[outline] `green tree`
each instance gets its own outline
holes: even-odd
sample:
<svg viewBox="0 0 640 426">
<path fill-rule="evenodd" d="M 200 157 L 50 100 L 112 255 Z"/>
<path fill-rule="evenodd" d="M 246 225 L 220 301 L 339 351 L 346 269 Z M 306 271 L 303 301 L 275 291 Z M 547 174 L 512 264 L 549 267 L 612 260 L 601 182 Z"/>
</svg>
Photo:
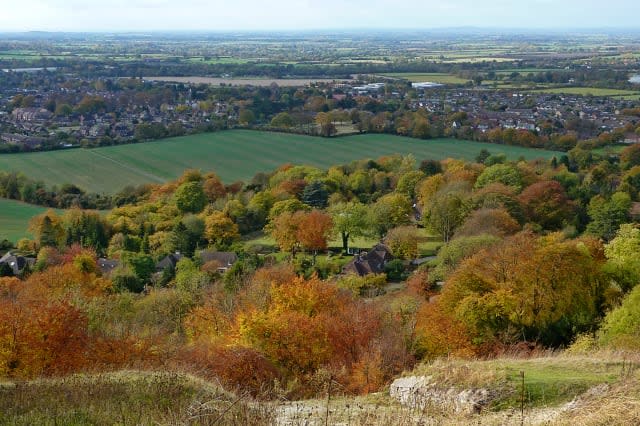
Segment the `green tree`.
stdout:
<svg viewBox="0 0 640 426">
<path fill-rule="evenodd" d="M 483 148 L 476 157 L 475 160 L 476 162 L 480 163 L 484 163 L 491 155 L 491 154 L 487 149 Z"/>
<path fill-rule="evenodd" d="M 293 119 L 289 113 L 285 112 L 282 112 L 273 117 L 271 121 L 271 126 L 279 128 L 290 128 L 295 124 Z"/>
<path fill-rule="evenodd" d="M 204 193 L 201 182 L 186 182 L 178 187 L 174 195 L 176 205 L 182 212 L 189 213 L 197 213 L 203 210 L 207 203 L 207 199 Z"/>
<path fill-rule="evenodd" d="M 507 186 L 515 187 L 518 192 L 522 187 L 522 178 L 519 171 L 514 166 L 503 164 L 495 164 L 485 169 L 478 178 L 475 184 L 475 188 L 482 188 L 492 183 L 501 183 Z"/>
<path fill-rule="evenodd" d="M 402 225 L 410 224 L 413 213 L 413 208 L 411 202 L 407 196 L 397 193 L 391 193 L 379 198 L 369 209 L 369 222 L 376 233 L 381 237 L 385 235 L 389 229 Z"/>
<path fill-rule="evenodd" d="M 640 286 L 636 286 L 624 300 L 622 305 L 611 311 L 607 314 L 598 333 L 598 342 L 602 346 L 612 349 L 621 350 L 631 350 L 636 351 L 640 349 L 640 317 Z"/>
<path fill-rule="evenodd" d="M 629 194 L 622 192 L 616 192 L 609 200 L 599 195 L 592 198 L 588 206 L 587 211 L 591 221 L 587 226 L 586 231 L 591 234 L 602 238 L 607 241 L 611 240 L 622 223 L 630 222 L 630 215 L 629 210 L 631 206 L 631 200 Z"/>
<path fill-rule="evenodd" d="M 254 123 L 256 119 L 254 114 L 251 110 L 245 109 L 244 109 L 240 111 L 238 120 L 240 124 L 246 125 L 250 125 Z"/>
<path fill-rule="evenodd" d="M 419 182 L 426 177 L 424 173 L 419 170 L 414 171 L 410 171 L 402 175 L 399 179 L 396 187 L 396 191 L 403 194 L 407 196 L 413 201 L 416 197 L 416 188 Z"/>
<path fill-rule="evenodd" d="M 607 270 L 613 275 L 614 279 L 625 293 L 640 283 L 640 259 L 637 254 L 640 253 L 640 229 L 632 224 L 622 224 L 617 232 L 615 237 L 609 243 L 605 245 L 605 254 L 608 260 Z"/>
<path fill-rule="evenodd" d="M 320 209 L 326 207 L 328 198 L 328 193 L 323 184 L 319 181 L 314 181 L 305 186 L 301 198 L 304 203 L 312 207 Z"/>
<path fill-rule="evenodd" d="M 451 190 L 446 187 L 437 192 L 425 205 L 423 213 L 423 219 L 425 227 L 438 234 L 445 243 L 449 241 L 453 235 L 457 227 L 463 223 L 470 209 L 467 195 L 464 191 L 458 190 Z"/>
<path fill-rule="evenodd" d="M 346 203 L 338 203 L 329 207 L 328 211 L 332 218 L 334 226 L 334 230 L 340 234 L 344 253 L 348 252 L 348 247 L 350 239 L 364 235 L 366 233 L 368 226 L 367 216 L 368 210 L 366 206 L 358 202 L 353 201 Z"/>
<path fill-rule="evenodd" d="M 189 294 L 194 294 L 203 288 L 208 284 L 209 280 L 206 273 L 200 271 L 195 263 L 191 259 L 183 258 L 177 263 L 176 268 L 175 281 L 177 290 Z"/>
</svg>

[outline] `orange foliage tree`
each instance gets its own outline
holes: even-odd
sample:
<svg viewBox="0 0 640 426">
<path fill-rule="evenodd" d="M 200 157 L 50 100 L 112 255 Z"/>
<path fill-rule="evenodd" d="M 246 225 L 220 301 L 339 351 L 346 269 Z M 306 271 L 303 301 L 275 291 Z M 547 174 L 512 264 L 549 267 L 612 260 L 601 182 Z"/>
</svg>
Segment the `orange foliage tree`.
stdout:
<svg viewBox="0 0 640 426">
<path fill-rule="evenodd" d="M 461 264 L 448 280 L 440 299 L 444 311 L 463 323 L 470 331 L 478 342 L 497 338 L 506 343 L 521 340 L 532 340 L 547 344 L 558 344 L 567 343 L 577 331 L 589 329 L 601 311 L 605 291 L 608 285 L 602 273 L 603 262 L 599 254 L 602 250 L 594 240 L 564 240 L 560 233 L 539 238 L 529 233 L 523 232 L 478 253 Z"/>
<path fill-rule="evenodd" d="M 301 216 L 298 225 L 296 236 L 304 248 L 313 252 L 313 259 L 314 263 L 318 251 L 327 249 L 327 241 L 332 232 L 333 224 L 331 216 L 318 210 L 313 210 L 310 212 L 302 212 L 296 213 Z"/>
</svg>

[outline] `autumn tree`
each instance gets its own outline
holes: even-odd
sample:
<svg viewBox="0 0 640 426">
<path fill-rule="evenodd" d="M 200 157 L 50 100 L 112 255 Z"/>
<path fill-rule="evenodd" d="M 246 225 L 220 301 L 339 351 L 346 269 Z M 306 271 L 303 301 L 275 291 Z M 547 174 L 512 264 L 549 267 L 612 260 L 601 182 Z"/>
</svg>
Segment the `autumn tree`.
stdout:
<svg viewBox="0 0 640 426">
<path fill-rule="evenodd" d="M 515 234 L 520 230 L 520 226 L 516 220 L 505 210 L 501 208 L 496 209 L 482 208 L 472 212 L 455 232 L 455 237 L 466 236 L 470 236 L 486 234 L 502 237 Z"/>
<path fill-rule="evenodd" d="M 209 243 L 219 249 L 225 248 L 229 246 L 240 237 L 238 230 L 238 226 L 226 215 L 222 212 L 218 211 L 213 211 L 205 217 L 205 229 L 204 234 Z"/>
<path fill-rule="evenodd" d="M 317 252 L 322 250 L 326 250 L 327 246 L 327 242 L 332 232 L 333 226 L 331 216 L 319 210 L 312 210 L 311 212 L 305 213 L 298 213 L 301 217 L 299 223 L 297 233 L 297 239 L 306 250 L 312 251 L 313 255 L 313 263 L 315 263 Z"/>
<path fill-rule="evenodd" d="M 214 173 L 209 173 L 203 177 L 202 188 L 204 193 L 206 197 L 209 202 L 213 202 L 220 198 L 224 197 L 226 194 L 226 190 L 224 185 L 218 176 Z"/>
<path fill-rule="evenodd" d="M 460 266 L 449 278 L 440 298 L 444 310 L 465 325 L 478 341 L 490 342 L 494 339 L 507 343 L 516 340 L 531 340 L 553 345 L 568 343 L 575 333 L 592 327 L 601 311 L 604 292 L 608 285 L 601 271 L 602 262 L 596 252 L 603 248 L 593 241 L 565 240 L 558 234 L 537 238 L 529 233 L 521 233 L 476 254 Z"/>
<path fill-rule="evenodd" d="M 517 199 L 521 202 L 526 219 L 531 222 L 539 224 L 543 229 L 550 230 L 558 230 L 568 223 L 574 216 L 576 209 L 575 205 L 568 197 L 564 189 L 560 183 L 556 181 L 542 181 L 531 185 L 523 190 Z"/>
<path fill-rule="evenodd" d="M 327 113 L 323 112 L 319 112 L 316 116 L 315 122 L 320 128 L 320 134 L 325 137 L 330 137 L 337 133 L 337 130 L 333 122 L 331 115 Z"/>
<path fill-rule="evenodd" d="M 62 220 L 53 210 L 47 210 L 47 211 L 32 218 L 29 223 L 29 231 L 35 236 L 38 246 L 42 247 L 49 246 L 55 247 L 63 244 L 65 233 Z"/>
<path fill-rule="evenodd" d="M 293 257 L 299 244 L 298 236 L 298 232 L 302 218 L 305 215 L 299 211 L 294 213 L 285 211 L 272 219 L 268 228 L 270 234 L 275 240 L 281 250 L 287 252 L 291 252 Z"/>
<path fill-rule="evenodd" d="M 9 300 L 0 298 L 0 375 L 11 377 L 28 378 L 39 376 L 67 374 L 82 369 L 86 362 L 87 330 L 87 316 L 66 301 L 39 301 Z"/>
<path fill-rule="evenodd" d="M 415 259 L 418 254 L 418 240 L 415 227 L 411 226 L 401 226 L 390 230 L 385 238 L 385 242 L 389 247 L 394 257 L 407 260 Z"/>
</svg>

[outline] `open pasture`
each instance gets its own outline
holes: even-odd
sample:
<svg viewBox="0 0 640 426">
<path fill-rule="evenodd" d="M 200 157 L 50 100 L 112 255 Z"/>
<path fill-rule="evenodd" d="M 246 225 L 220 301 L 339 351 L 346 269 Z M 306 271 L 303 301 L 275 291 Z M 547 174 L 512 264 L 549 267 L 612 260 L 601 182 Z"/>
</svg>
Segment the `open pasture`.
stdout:
<svg viewBox="0 0 640 426">
<path fill-rule="evenodd" d="M 574 95 L 581 95 L 586 96 L 590 95 L 594 96 L 623 97 L 631 97 L 637 100 L 640 95 L 640 92 L 636 91 L 616 89 L 585 87 L 557 87 L 555 88 L 547 88 L 539 91 L 546 93 Z"/>
<path fill-rule="evenodd" d="M 465 84 L 471 80 L 464 79 L 451 74 L 441 73 L 389 73 L 387 74 L 382 74 L 383 77 L 389 77 L 394 78 L 405 79 L 411 82 L 431 82 L 443 84 Z"/>
<path fill-rule="evenodd" d="M 29 221 L 32 217 L 42 213 L 47 210 L 45 207 L 35 206 L 17 201 L 0 198 L 0 240 L 7 239 L 15 243 L 19 239 L 32 236 L 27 231 Z"/>
</svg>

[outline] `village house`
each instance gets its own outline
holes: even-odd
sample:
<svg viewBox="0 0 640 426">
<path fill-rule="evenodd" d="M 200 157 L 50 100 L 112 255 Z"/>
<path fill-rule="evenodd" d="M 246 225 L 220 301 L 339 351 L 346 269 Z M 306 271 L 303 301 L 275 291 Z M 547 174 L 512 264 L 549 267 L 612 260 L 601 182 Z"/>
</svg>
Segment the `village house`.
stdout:
<svg viewBox="0 0 640 426">
<path fill-rule="evenodd" d="M 0 260 L 0 272 L 3 268 L 2 265 L 6 265 L 11 269 L 12 275 L 17 276 L 21 275 L 26 269 L 32 269 L 35 264 L 36 259 L 31 257 L 24 257 L 19 255 L 15 255 L 8 251 Z"/>
<path fill-rule="evenodd" d="M 217 266 L 217 270 L 219 273 L 223 273 L 227 271 L 233 264 L 237 262 L 238 258 L 236 253 L 232 252 L 223 252 L 208 250 L 204 250 L 199 253 L 199 257 L 202 265 L 204 265 L 211 262 L 215 262 Z"/>
<path fill-rule="evenodd" d="M 353 260 L 344 266 L 342 272 L 344 274 L 355 274 L 360 276 L 364 276 L 370 274 L 379 274 L 384 272 L 386 264 L 393 259 L 390 249 L 386 245 L 379 243 L 370 250 L 366 252 L 362 252 L 354 256 Z"/>
</svg>

